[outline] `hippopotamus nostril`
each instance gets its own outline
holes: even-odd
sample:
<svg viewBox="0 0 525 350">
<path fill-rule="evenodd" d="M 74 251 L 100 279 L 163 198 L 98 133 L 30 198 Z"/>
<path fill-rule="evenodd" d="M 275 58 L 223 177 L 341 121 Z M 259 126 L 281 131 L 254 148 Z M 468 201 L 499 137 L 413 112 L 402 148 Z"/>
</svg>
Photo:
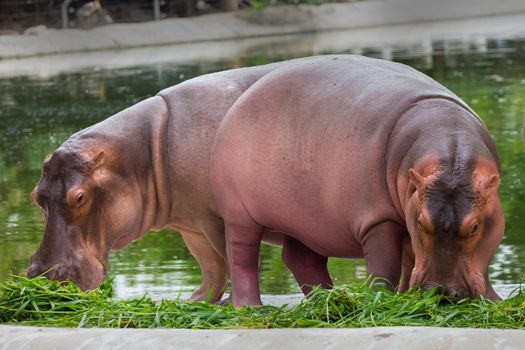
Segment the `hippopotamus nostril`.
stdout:
<svg viewBox="0 0 525 350">
<path fill-rule="evenodd" d="M 41 270 L 38 264 L 32 263 L 29 267 L 27 273 L 27 277 L 31 279 L 41 274 Z"/>
<path fill-rule="evenodd" d="M 450 287 L 452 288 L 447 288 L 447 290 L 446 295 L 453 299 L 457 299 L 458 300 L 466 298 L 468 295 L 466 289 L 458 287 Z"/>
<path fill-rule="evenodd" d="M 437 284 L 430 284 L 428 283 L 422 286 L 423 290 L 427 291 L 434 290 L 435 293 L 440 295 L 444 295 L 446 293 L 446 289 L 444 286 Z"/>
<path fill-rule="evenodd" d="M 45 267 L 45 265 L 40 264 L 32 262 L 29 267 L 27 273 L 27 277 L 31 279 L 41 275 L 45 275 L 47 278 L 52 279 L 56 279 L 58 272 L 58 266 L 53 267 L 51 268 Z"/>
</svg>

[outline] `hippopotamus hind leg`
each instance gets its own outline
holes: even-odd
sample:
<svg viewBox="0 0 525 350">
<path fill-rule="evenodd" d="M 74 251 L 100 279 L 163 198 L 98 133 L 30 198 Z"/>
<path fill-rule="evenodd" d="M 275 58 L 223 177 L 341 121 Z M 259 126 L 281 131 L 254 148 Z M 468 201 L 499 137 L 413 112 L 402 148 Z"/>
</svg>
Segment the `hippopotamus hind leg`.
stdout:
<svg viewBox="0 0 525 350">
<path fill-rule="evenodd" d="M 232 286 L 232 302 L 235 307 L 247 305 L 263 305 L 260 298 L 259 279 L 259 255 L 260 245 L 264 228 L 253 221 L 245 217 L 246 218 L 241 225 L 238 220 L 234 223 L 225 220 L 226 244 L 226 249 L 230 270 Z"/>
<path fill-rule="evenodd" d="M 225 259 L 220 255 L 216 251 L 209 242 L 203 233 L 185 231 L 181 233 L 184 241 L 188 248 L 199 264 L 203 277 L 202 282 L 199 288 L 193 292 L 190 301 L 207 301 L 214 303 L 220 301 L 229 279 L 228 267 Z"/>
<path fill-rule="evenodd" d="M 303 293 L 307 295 L 311 292 L 312 286 L 317 285 L 327 289 L 332 288 L 333 284 L 327 269 L 327 264 L 328 258 L 319 254 L 307 247 L 299 241 L 289 236 L 284 235 L 283 242 L 282 257 L 283 261 L 292 273 L 301 288 Z"/>
</svg>

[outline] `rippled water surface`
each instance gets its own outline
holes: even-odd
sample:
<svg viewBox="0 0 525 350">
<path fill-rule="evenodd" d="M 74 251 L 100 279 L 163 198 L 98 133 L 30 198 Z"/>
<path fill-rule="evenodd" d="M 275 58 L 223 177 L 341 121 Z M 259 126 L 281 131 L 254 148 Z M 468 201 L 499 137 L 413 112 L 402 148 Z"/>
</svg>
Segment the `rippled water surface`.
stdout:
<svg viewBox="0 0 525 350">
<path fill-rule="evenodd" d="M 12 274 L 24 274 L 29 257 L 38 246 L 43 233 L 43 218 L 31 203 L 28 195 L 38 180 L 43 159 L 76 131 L 102 120 L 122 109 L 144 99 L 169 86 L 202 74 L 235 67 L 253 65 L 311 54 L 306 49 L 299 52 L 262 49 L 230 60 L 181 64 L 167 63 L 111 70 L 89 69 L 42 78 L 24 76 L 0 79 L 0 280 L 5 280 Z M 390 59 L 408 64 L 424 72 L 451 89 L 473 107 L 486 123 L 497 144 L 502 163 L 501 196 L 505 210 L 507 226 L 505 237 L 491 266 L 491 279 L 500 285 L 521 283 L 525 269 L 525 166 L 520 129 L 525 97 L 525 40 L 515 39 L 497 40 L 485 39 L 481 41 L 439 41 L 423 46 L 363 49 L 362 54 Z M 183 244 L 181 237 L 173 231 L 166 230 L 158 233 L 151 233 L 129 247 L 111 255 L 111 272 L 117 297 L 139 295 L 146 291 L 152 295 L 172 296 L 193 290 L 200 283 L 200 272 L 197 264 Z M 262 292 L 269 294 L 299 292 L 291 275 L 282 264 L 279 249 L 265 245 L 262 250 Z M 363 280 L 367 274 L 363 262 L 332 259 L 329 268 L 337 283 Z M 354 48 L 350 46 L 341 52 L 353 52 Z"/>
</svg>

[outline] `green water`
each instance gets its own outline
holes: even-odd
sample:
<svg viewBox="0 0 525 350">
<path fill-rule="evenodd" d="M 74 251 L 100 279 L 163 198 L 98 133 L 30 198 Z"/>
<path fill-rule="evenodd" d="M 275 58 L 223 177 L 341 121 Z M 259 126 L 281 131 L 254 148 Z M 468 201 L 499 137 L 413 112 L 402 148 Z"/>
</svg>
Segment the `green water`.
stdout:
<svg viewBox="0 0 525 350">
<path fill-rule="evenodd" d="M 39 179 L 42 160 L 73 133 L 106 118 L 118 111 L 150 96 L 164 88 L 195 76 L 229 68 L 259 64 L 310 54 L 306 52 L 267 56 L 261 51 L 227 61 L 183 65 L 167 63 L 113 70 L 88 69 L 78 72 L 57 75 L 48 78 L 18 77 L 0 79 L 0 281 L 9 278 L 9 274 L 24 274 L 30 256 L 38 247 L 44 228 L 43 219 L 27 196 Z M 506 215 L 506 235 L 491 266 L 491 278 L 495 283 L 508 285 L 522 282 L 525 266 L 525 158 L 522 150 L 521 131 L 521 118 L 525 103 L 525 40 L 489 40 L 483 45 L 466 42 L 433 42 L 431 55 L 407 48 L 399 48 L 390 53 L 393 60 L 408 64 L 428 74 L 455 92 L 474 108 L 486 123 L 497 144 L 502 163 L 502 187 L 500 192 Z M 157 233 L 151 233 L 129 247 L 111 255 L 111 269 L 116 295 L 122 297 L 141 294 L 146 291 L 152 295 L 173 296 L 181 292 L 189 292 L 200 283 L 200 274 L 198 266 L 183 244 L 181 237 L 172 231 L 167 230 Z M 294 293 L 299 291 L 293 279 L 281 262 L 279 249 L 264 245 L 262 252 L 262 292 L 267 294 Z M 336 283 L 364 280 L 366 273 L 363 262 L 332 259 L 329 268 Z M 382 56 L 382 51 L 370 49 L 362 53 L 371 56 Z M 344 52 L 351 52 L 351 46 Z"/>
</svg>

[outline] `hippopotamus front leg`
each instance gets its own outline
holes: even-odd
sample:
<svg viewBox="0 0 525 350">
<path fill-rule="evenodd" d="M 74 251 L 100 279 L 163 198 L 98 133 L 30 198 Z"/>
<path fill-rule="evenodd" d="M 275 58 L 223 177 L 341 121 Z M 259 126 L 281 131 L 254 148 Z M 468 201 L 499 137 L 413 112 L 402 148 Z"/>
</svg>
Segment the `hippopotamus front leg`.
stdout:
<svg viewBox="0 0 525 350">
<path fill-rule="evenodd" d="M 406 236 L 403 242 L 402 251 L 402 258 L 401 277 L 399 287 L 399 292 L 404 292 L 408 290 L 412 272 L 415 264 L 415 258 L 414 254 L 412 250 L 411 241 L 409 236 Z"/>
<path fill-rule="evenodd" d="M 363 237 L 363 252 L 367 267 L 368 273 L 372 277 L 377 277 L 388 281 L 386 287 L 393 290 L 398 286 L 401 274 L 402 244 L 404 237 L 408 235 L 406 228 L 392 221 L 384 221 L 374 226 L 365 233 Z"/>
<path fill-rule="evenodd" d="M 498 295 L 489 281 L 488 272 L 484 275 L 484 276 L 486 283 L 487 288 L 486 293 L 488 299 L 497 301 L 498 300 L 502 300 L 502 298 Z"/>
<path fill-rule="evenodd" d="M 284 235 L 283 242 L 282 257 L 283 261 L 293 274 L 303 293 L 307 295 L 311 292 L 312 286 L 319 285 L 324 288 L 332 288 L 333 284 L 327 268 L 327 264 L 328 258 L 319 254 L 307 247 L 299 241 L 289 236 Z"/>
<path fill-rule="evenodd" d="M 199 288 L 193 292 L 190 301 L 207 301 L 214 303 L 220 301 L 229 279 L 228 267 L 225 259 L 217 253 L 203 233 L 185 231 L 181 233 L 184 241 L 192 255 L 196 258 L 201 270 L 203 279 Z"/>
</svg>

